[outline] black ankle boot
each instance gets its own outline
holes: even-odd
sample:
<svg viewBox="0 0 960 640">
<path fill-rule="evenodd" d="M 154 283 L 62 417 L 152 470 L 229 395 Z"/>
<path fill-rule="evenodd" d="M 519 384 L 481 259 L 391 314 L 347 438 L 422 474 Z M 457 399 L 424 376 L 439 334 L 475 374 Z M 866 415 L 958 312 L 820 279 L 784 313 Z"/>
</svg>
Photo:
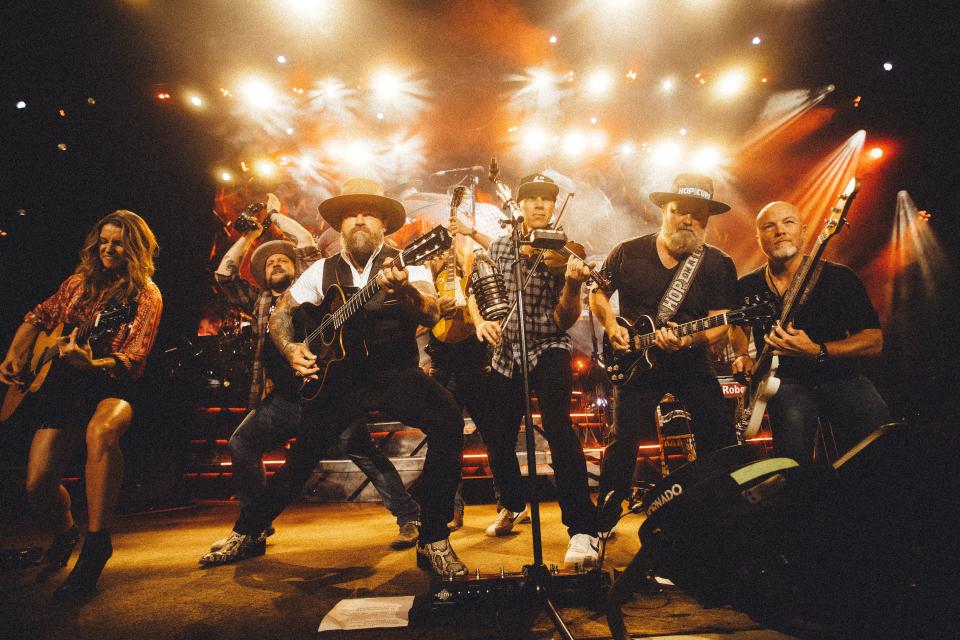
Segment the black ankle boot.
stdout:
<svg viewBox="0 0 960 640">
<path fill-rule="evenodd" d="M 107 561 L 112 556 L 112 546 L 109 532 L 105 531 L 88 533 L 76 565 L 68 577 L 65 583 L 58 588 L 54 595 L 57 598 L 85 597 L 95 593 L 97 581 Z"/>
<path fill-rule="evenodd" d="M 40 562 L 40 569 L 36 577 L 38 583 L 44 582 L 55 573 L 66 566 L 80 538 L 78 526 L 74 525 L 66 531 L 56 535 L 53 541 L 44 554 Z"/>
</svg>

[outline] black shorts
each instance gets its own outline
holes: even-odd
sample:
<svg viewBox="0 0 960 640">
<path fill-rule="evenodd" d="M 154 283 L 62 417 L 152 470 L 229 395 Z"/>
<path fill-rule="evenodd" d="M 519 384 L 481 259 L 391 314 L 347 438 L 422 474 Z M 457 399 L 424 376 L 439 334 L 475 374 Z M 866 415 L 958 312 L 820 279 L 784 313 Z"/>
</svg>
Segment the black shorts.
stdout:
<svg viewBox="0 0 960 640">
<path fill-rule="evenodd" d="M 130 391 L 129 383 L 113 379 L 103 374 L 79 371 L 68 367 L 61 367 L 52 372 L 40 390 L 24 399 L 25 419 L 36 428 L 85 429 L 101 400 L 108 398 L 116 398 L 129 401 Z"/>
</svg>

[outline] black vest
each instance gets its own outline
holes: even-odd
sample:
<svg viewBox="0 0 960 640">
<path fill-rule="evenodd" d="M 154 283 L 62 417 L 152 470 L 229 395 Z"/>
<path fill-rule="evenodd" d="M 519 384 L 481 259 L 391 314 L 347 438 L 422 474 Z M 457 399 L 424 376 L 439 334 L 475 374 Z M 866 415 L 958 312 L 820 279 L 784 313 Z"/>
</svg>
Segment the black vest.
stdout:
<svg viewBox="0 0 960 640">
<path fill-rule="evenodd" d="M 381 289 L 364 307 L 362 313 L 348 322 L 360 324 L 370 359 L 381 365 L 395 367 L 419 366 L 419 351 L 416 340 L 416 331 L 419 323 L 416 314 L 404 311 L 395 297 L 386 295 Z M 322 285 L 325 293 L 334 283 L 342 287 L 349 296 L 354 287 L 352 270 L 341 252 L 325 260 L 323 274 Z M 374 279 L 380 271 L 384 260 L 398 255 L 400 251 L 384 245 L 379 253 L 374 256 L 370 279 Z"/>
</svg>

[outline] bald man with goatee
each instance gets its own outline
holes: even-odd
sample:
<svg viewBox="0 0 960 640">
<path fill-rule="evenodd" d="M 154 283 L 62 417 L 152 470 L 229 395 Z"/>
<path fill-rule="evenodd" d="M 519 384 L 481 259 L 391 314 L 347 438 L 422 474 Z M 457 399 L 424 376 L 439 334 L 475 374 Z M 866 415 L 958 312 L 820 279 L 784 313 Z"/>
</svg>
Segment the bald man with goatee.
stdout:
<svg viewBox="0 0 960 640">
<path fill-rule="evenodd" d="M 804 463 L 811 461 L 815 434 L 819 418 L 830 420 L 841 454 L 875 428 L 891 421 L 889 410 L 872 383 L 862 372 L 862 359 L 881 354 L 883 339 L 878 316 L 859 277 L 846 266 L 823 260 L 819 276 L 809 296 L 797 307 L 793 321 L 785 326 L 754 327 L 753 336 L 758 354 L 768 344 L 780 361 L 776 376 L 782 380 L 778 393 L 770 399 L 767 408 L 773 432 L 775 453 Z M 763 207 L 756 218 L 757 239 L 768 263 L 738 280 L 742 296 L 770 293 L 781 301 L 807 257 L 803 252 L 807 230 L 798 207 L 778 200 Z M 734 363 L 735 371 L 748 371 L 754 366 L 750 356 L 742 355 Z M 742 339 L 734 341 L 735 350 L 744 354 L 748 349 L 744 333 L 737 331 Z"/>
</svg>

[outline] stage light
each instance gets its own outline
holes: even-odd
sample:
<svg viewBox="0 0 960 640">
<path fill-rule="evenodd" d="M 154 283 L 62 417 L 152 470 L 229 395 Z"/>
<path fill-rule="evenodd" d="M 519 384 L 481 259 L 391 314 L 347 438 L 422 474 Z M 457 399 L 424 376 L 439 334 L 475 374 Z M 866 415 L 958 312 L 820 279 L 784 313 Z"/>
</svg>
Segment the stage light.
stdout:
<svg viewBox="0 0 960 640">
<path fill-rule="evenodd" d="M 357 141 L 349 144 L 344 148 L 344 158 L 347 163 L 355 165 L 361 165 L 366 163 L 373 157 L 368 145 L 363 142 Z"/>
<path fill-rule="evenodd" d="M 555 35 L 551 35 L 553 36 L 550 36 L 549 41 L 550 44 L 556 44 L 558 40 L 556 36 Z"/>
<path fill-rule="evenodd" d="M 884 154 L 883 149 L 879 147 L 874 147 L 869 150 L 869 155 L 871 159 L 880 159 Z"/>
<path fill-rule="evenodd" d="M 296 21 L 301 26 L 319 23 L 328 19 L 332 9 L 330 0 L 279 0 L 279 3 L 285 7 L 290 15 L 291 19 Z"/>
<path fill-rule="evenodd" d="M 752 40 L 752 44 L 756 46 L 761 44 L 761 39 L 759 36 L 755 36 Z"/>
<path fill-rule="evenodd" d="M 288 128 L 284 131 L 288 134 L 286 135 L 293 135 L 294 131 L 294 128 L 290 127 L 291 128 Z"/>
<path fill-rule="evenodd" d="M 723 156 L 720 149 L 716 147 L 707 147 L 697 151 L 693 156 L 691 161 L 693 166 L 700 172 L 707 173 L 714 171 L 720 167 Z"/>
<path fill-rule="evenodd" d="M 88 105 L 94 105 L 96 104 L 96 100 L 92 97 L 88 97 L 86 101 Z"/>
<path fill-rule="evenodd" d="M 684 136 L 686 136 L 688 132 L 686 128 L 682 128 L 680 129 L 679 130 L 679 135 Z"/>
<path fill-rule="evenodd" d="M 598 120 L 598 118 L 594 116 L 590 118 L 591 125 L 592 124 L 597 124 Z"/>
<path fill-rule="evenodd" d="M 893 68 L 893 64 L 890 62 L 885 62 L 883 65 L 883 69 L 886 71 L 891 71 Z"/>
<path fill-rule="evenodd" d="M 660 92 L 667 94 L 672 93 L 675 87 L 675 81 L 671 78 L 666 78 L 661 81 L 660 86 Z"/>
<path fill-rule="evenodd" d="M 18 109 L 22 109 L 26 108 L 26 102 L 21 100 L 16 103 L 16 108 Z"/>
<path fill-rule="evenodd" d="M 570 131 L 563 136 L 561 143 L 561 149 L 567 155 L 574 158 L 579 157 L 586 151 L 589 142 L 586 136 L 581 131 Z"/>
<path fill-rule="evenodd" d="M 233 175 L 228 171 L 225 170 L 221 171 L 220 176 L 221 181 L 226 182 L 231 182 L 233 179 Z"/>
<path fill-rule="evenodd" d="M 67 149 L 67 145 L 64 143 L 59 143 L 58 145 L 57 143 L 57 148 L 61 151 L 66 151 Z"/>
<path fill-rule="evenodd" d="M 287 61 L 286 57 L 282 55 L 278 55 L 280 56 L 277 56 L 276 61 L 281 64 L 285 64 Z"/>
<path fill-rule="evenodd" d="M 622 156 L 627 157 L 634 155 L 636 152 L 636 147 L 632 143 L 626 142 L 620 144 L 617 149 L 618 153 Z"/>
<path fill-rule="evenodd" d="M 198 108 L 202 107 L 204 103 L 201 97 L 195 94 L 192 94 L 187 97 L 187 102 L 192 106 Z"/>
<path fill-rule="evenodd" d="M 400 96 L 402 89 L 402 78 L 396 73 L 387 69 L 382 69 L 374 73 L 371 79 L 371 87 L 376 95 L 382 99 L 388 100 L 393 100 Z"/>
<path fill-rule="evenodd" d="M 679 160 L 682 154 L 682 148 L 677 142 L 671 141 L 666 141 L 658 144 L 652 149 L 653 157 L 653 162 L 657 165 L 663 167 L 668 167 L 676 164 Z"/>
<path fill-rule="evenodd" d="M 745 88 L 749 78 L 747 73 L 742 69 L 733 69 L 725 72 L 718 77 L 715 86 L 715 94 L 722 99 L 730 99 L 741 93 Z"/>
<path fill-rule="evenodd" d="M 602 97 L 609 93 L 613 87 L 614 81 L 612 74 L 607 69 L 597 69 L 590 73 L 586 80 L 585 86 L 588 94 L 594 97 Z"/>
<path fill-rule="evenodd" d="M 384 113 L 380 112 L 379 111 L 376 115 L 376 118 L 379 120 L 384 120 L 385 116 Z"/>
<path fill-rule="evenodd" d="M 248 78 L 241 83 L 239 90 L 241 96 L 247 105 L 256 110 L 262 110 L 275 106 L 277 102 L 277 97 L 274 88 L 264 80 L 259 78 Z"/>
<path fill-rule="evenodd" d="M 272 160 L 265 158 L 261 158 L 254 161 L 253 166 L 254 172 L 261 177 L 269 178 L 277 174 L 277 165 Z"/>
<path fill-rule="evenodd" d="M 542 129 L 536 126 L 532 127 L 524 128 L 520 144 L 525 152 L 534 155 L 542 153 L 545 149 L 548 139 L 546 132 Z"/>
<path fill-rule="evenodd" d="M 636 80 L 638 75 L 636 71 L 632 70 L 628 70 L 625 75 L 630 80 Z"/>
<path fill-rule="evenodd" d="M 61 117 L 66 117 L 66 113 L 64 109 L 63 110 L 62 108 L 58 110 L 58 115 Z"/>
<path fill-rule="evenodd" d="M 589 139 L 589 145 L 591 152 L 598 153 L 605 149 L 608 143 L 607 133 L 600 131 L 595 131 L 590 134 Z"/>
</svg>

